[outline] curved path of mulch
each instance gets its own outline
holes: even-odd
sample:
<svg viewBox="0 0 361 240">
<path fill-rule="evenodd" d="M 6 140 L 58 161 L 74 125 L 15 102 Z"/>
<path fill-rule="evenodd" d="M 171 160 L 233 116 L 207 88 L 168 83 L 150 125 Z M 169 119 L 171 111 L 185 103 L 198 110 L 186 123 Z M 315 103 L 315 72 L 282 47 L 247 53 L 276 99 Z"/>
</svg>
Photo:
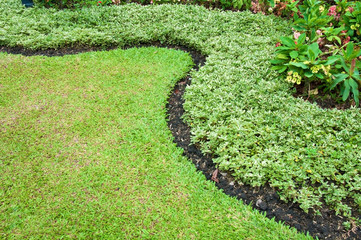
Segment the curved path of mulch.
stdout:
<svg viewBox="0 0 361 240">
<path fill-rule="evenodd" d="M 347 220 L 341 216 L 336 216 L 334 211 L 329 210 L 325 207 L 321 212 L 321 215 L 316 215 L 311 211 L 307 214 L 300 208 L 298 204 L 286 203 L 280 200 L 275 189 L 268 185 L 257 188 L 246 185 L 240 185 L 235 181 L 230 172 L 220 172 L 213 163 L 211 155 L 203 155 L 198 146 L 191 143 L 191 134 L 190 127 L 183 122 L 182 117 L 184 112 L 183 105 L 184 101 L 182 97 L 187 86 L 191 84 L 191 77 L 188 75 L 177 83 L 170 96 L 167 106 L 167 117 L 168 125 L 174 137 L 174 142 L 180 147 L 184 149 L 184 155 L 188 157 L 194 164 L 198 170 L 203 172 L 207 179 L 215 182 L 216 186 L 224 191 L 225 194 L 235 197 L 241 200 L 246 204 L 250 204 L 256 209 L 265 214 L 269 218 L 273 218 L 289 226 L 294 227 L 299 231 L 321 239 L 361 239 L 361 228 L 356 226 L 347 231 L 342 224 Z M 34 51 L 21 48 L 16 48 L 0 47 L 0 52 L 5 52 L 15 54 L 21 54 L 27 56 L 41 55 L 50 56 L 61 56 L 69 54 L 75 54 L 83 52 L 105 50 L 97 47 L 90 48 L 90 47 L 65 48 L 56 50 L 51 49 Z M 172 48 L 189 52 L 194 61 L 196 70 L 205 63 L 206 57 L 195 51 L 182 46 L 167 46 L 157 43 L 138 46 L 143 47 L 151 46 Z M 105 49 L 108 50 L 115 49 L 116 47 Z"/>
</svg>

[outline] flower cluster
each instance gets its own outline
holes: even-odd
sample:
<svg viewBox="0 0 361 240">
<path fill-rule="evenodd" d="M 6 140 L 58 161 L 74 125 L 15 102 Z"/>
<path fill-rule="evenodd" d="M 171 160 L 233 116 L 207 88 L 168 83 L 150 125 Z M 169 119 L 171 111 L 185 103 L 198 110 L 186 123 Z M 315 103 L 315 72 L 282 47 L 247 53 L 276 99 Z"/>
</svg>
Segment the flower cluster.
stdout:
<svg viewBox="0 0 361 240">
<path fill-rule="evenodd" d="M 328 14 L 326 15 L 331 16 L 336 16 L 337 15 L 336 10 L 336 6 L 334 5 L 330 7 L 329 10 Z"/>
<path fill-rule="evenodd" d="M 360 26 L 358 23 L 355 25 L 351 25 L 351 27 L 349 27 L 353 30 L 357 30 Z"/>
<path fill-rule="evenodd" d="M 330 65 L 324 66 L 325 65 L 321 65 L 321 67 L 324 73 L 327 78 L 326 77 L 327 82 L 330 82 L 331 80 L 332 74 L 330 73 L 331 67 Z"/>
<path fill-rule="evenodd" d="M 300 84 L 302 79 L 302 78 L 298 73 L 298 72 L 289 71 L 288 74 L 287 78 L 286 76 L 286 81 L 292 83 Z"/>
<path fill-rule="evenodd" d="M 315 65 L 311 67 L 311 69 L 312 73 L 318 73 L 321 68 L 321 66 L 319 65 Z"/>
<path fill-rule="evenodd" d="M 337 21 L 341 20 L 340 19 L 340 14 L 337 13 L 337 7 L 334 5 L 330 7 L 327 15 L 330 16 L 334 16 L 334 17 L 336 20 Z"/>
</svg>

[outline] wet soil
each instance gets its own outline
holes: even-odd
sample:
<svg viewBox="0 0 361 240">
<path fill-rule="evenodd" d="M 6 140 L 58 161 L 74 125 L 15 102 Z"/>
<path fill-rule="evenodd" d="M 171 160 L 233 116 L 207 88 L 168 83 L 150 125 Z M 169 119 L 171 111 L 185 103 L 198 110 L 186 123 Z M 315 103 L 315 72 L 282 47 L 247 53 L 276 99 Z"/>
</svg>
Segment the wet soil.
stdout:
<svg viewBox="0 0 361 240">
<path fill-rule="evenodd" d="M 300 208 L 298 204 L 288 203 L 281 201 L 276 190 L 268 185 L 256 188 L 248 185 L 241 185 L 233 178 L 231 173 L 219 171 L 212 160 L 212 156 L 202 154 L 199 147 L 191 143 L 191 134 L 190 127 L 184 123 L 181 117 L 184 113 L 183 105 L 184 101 L 182 97 L 187 86 L 191 84 L 191 77 L 187 76 L 178 82 L 174 88 L 168 101 L 167 108 L 167 117 L 168 125 L 174 137 L 174 142 L 180 147 L 184 149 L 184 155 L 188 157 L 194 164 L 198 170 L 203 172 L 207 179 L 214 182 L 217 187 L 223 190 L 226 195 L 233 196 L 261 212 L 266 214 L 267 217 L 295 228 L 300 232 L 322 239 L 361 239 L 361 228 L 351 225 L 351 229 L 345 229 L 343 224 L 347 219 L 341 216 L 336 216 L 334 211 L 330 210 L 324 206 L 318 215 L 311 211 L 307 214 Z M 107 49 L 96 47 L 87 47 L 79 46 L 75 48 L 71 47 L 55 50 L 51 49 L 38 51 L 27 50 L 22 48 L 16 48 L 0 47 L 0 52 L 6 52 L 16 54 L 21 54 L 27 56 L 41 55 L 50 56 L 62 56 L 68 54 L 74 54 L 91 51 L 110 50 L 118 47 L 112 47 Z M 138 45 L 139 47 L 148 46 L 166 47 L 171 48 L 178 49 L 189 52 L 194 61 L 196 70 L 205 63 L 206 57 L 193 50 L 178 46 L 166 46 L 159 43 Z M 361 218 L 360 214 L 354 217 Z"/>
</svg>

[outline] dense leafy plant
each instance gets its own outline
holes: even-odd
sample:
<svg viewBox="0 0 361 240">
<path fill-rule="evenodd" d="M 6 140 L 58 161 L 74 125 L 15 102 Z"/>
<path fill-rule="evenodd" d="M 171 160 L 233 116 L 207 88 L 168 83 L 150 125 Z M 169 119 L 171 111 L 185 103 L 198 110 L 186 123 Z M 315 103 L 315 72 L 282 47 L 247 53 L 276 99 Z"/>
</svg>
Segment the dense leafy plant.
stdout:
<svg viewBox="0 0 361 240">
<path fill-rule="evenodd" d="M 319 48 L 318 44 L 314 43 L 310 45 L 304 44 L 306 39 L 306 34 L 304 33 L 299 36 L 297 43 L 288 37 L 281 37 L 282 46 L 277 47 L 277 55 L 275 59 L 270 62 L 276 65 L 273 69 L 281 73 L 287 70 L 287 74 L 286 81 L 292 83 L 300 84 L 302 80 L 306 82 L 307 86 L 309 86 L 310 82 L 316 79 L 330 79 L 330 61 L 326 61 L 321 58 L 321 54 L 322 52 Z"/>
<path fill-rule="evenodd" d="M 342 96 L 342 100 L 345 101 L 349 96 L 351 92 L 354 97 L 355 102 L 359 105 L 359 89 L 361 89 L 361 79 L 359 71 L 356 65 L 356 60 L 361 54 L 361 49 L 354 50 L 354 46 L 352 42 L 350 42 L 347 47 L 346 50 L 342 50 L 343 55 L 337 55 L 337 59 L 339 60 L 340 64 L 335 67 L 343 72 L 334 75 L 334 80 L 329 88 L 332 89 L 337 85 L 340 84 L 340 91 Z"/>
<path fill-rule="evenodd" d="M 311 81 L 318 81 L 324 83 L 318 86 L 328 90 L 333 90 L 337 86 L 343 101 L 348 99 L 352 95 L 357 107 L 359 104 L 359 92 L 361 86 L 358 79 L 360 78 L 358 67 L 360 63 L 358 59 L 360 52 L 358 47 L 359 43 L 350 42 L 350 40 L 358 40 L 358 30 L 356 27 L 356 20 L 359 16 L 353 15 L 360 3 L 348 2 L 344 0 L 340 1 L 336 1 L 337 5 L 330 6 L 327 12 L 324 6 L 324 2 L 316 0 L 304 0 L 302 5 L 298 6 L 299 14 L 294 15 L 294 21 L 292 25 L 294 32 L 293 39 L 289 38 L 281 38 L 281 42 L 276 50 L 276 57 L 270 62 L 275 65 L 272 69 L 288 73 L 285 77 L 286 81 L 293 83 L 299 84 L 303 81 L 309 87 Z M 297 72 L 297 80 L 292 76 Z M 295 42 L 301 42 L 297 48 Z M 294 49 L 289 49 L 290 45 L 294 45 Z M 347 45 L 347 51 L 343 50 Z"/>
<path fill-rule="evenodd" d="M 251 0 L 233 0 L 232 3 L 233 8 L 238 9 L 249 9 L 251 6 Z"/>
<path fill-rule="evenodd" d="M 109 5 L 116 2 L 113 0 L 38 0 L 37 3 L 38 4 L 42 6 L 56 8 L 62 9 L 65 8 L 78 8 L 94 6 L 100 6 Z"/>
<path fill-rule="evenodd" d="M 166 4 L 186 4 L 203 5 L 209 7 L 215 7 L 220 8 L 225 10 L 228 9 L 232 9 L 243 10 L 251 8 L 251 0 L 190 0 L 59 0 L 61 1 L 55 0 L 37 0 L 37 4 L 41 6 L 57 8 L 63 9 L 64 8 L 68 8 L 72 9 L 77 8 L 88 7 L 96 5 L 97 6 L 104 6 L 113 4 L 118 5 L 129 3 L 136 3 L 144 5 L 155 4 L 153 5 Z"/>
</svg>

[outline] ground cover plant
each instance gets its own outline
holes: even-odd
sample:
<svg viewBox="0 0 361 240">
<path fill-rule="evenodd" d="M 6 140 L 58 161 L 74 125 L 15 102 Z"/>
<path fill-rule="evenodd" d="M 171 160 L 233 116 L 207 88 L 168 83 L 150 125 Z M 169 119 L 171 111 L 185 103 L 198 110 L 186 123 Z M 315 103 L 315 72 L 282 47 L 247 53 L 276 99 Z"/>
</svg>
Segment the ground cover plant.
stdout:
<svg viewBox="0 0 361 240">
<path fill-rule="evenodd" d="M 4 46 L 40 49 L 87 45 L 106 47 L 112 45 L 123 46 L 159 41 L 164 43 L 185 45 L 198 50 L 208 56 L 206 65 L 197 72 L 192 73 L 192 85 L 187 88 L 185 108 L 186 112 L 185 119 L 192 128 L 195 143 L 199 143 L 203 152 L 213 154 L 220 169 L 232 171 L 237 180 L 242 183 L 258 186 L 268 183 L 277 189 L 283 200 L 298 203 L 306 211 L 327 207 L 349 217 L 350 221 L 358 221 L 351 218 L 351 212 L 357 213 L 360 209 L 360 179 L 361 163 L 360 154 L 361 138 L 359 130 L 360 110 L 353 108 L 345 111 L 325 110 L 315 105 L 293 97 L 289 84 L 279 77 L 278 73 L 271 70 L 270 60 L 273 56 L 274 46 L 281 36 L 291 34 L 287 21 L 270 16 L 254 15 L 249 12 L 233 12 L 209 11 L 201 7 L 189 6 L 150 6 L 144 7 L 133 5 L 118 7 L 82 9 L 78 11 L 61 11 L 41 9 L 26 10 L 5 1 L 1 10 L 4 14 L 0 14 L 1 30 L 0 44 Z"/>
<path fill-rule="evenodd" d="M 165 108 L 167 96 L 175 82 L 188 71 L 192 63 L 188 54 L 179 51 L 155 48 L 143 48 L 81 54 L 62 57 L 25 57 L 17 55 L 0 54 L 1 81 L 0 102 L 1 135 L 0 150 L 0 237 L 16 239 L 33 238 L 73 238 L 140 239 L 201 238 L 236 239 L 239 235 L 245 238 L 308 239 L 285 226 L 267 218 L 223 194 L 204 178 L 182 154 L 182 150 L 175 146 L 165 120 Z"/>
</svg>

